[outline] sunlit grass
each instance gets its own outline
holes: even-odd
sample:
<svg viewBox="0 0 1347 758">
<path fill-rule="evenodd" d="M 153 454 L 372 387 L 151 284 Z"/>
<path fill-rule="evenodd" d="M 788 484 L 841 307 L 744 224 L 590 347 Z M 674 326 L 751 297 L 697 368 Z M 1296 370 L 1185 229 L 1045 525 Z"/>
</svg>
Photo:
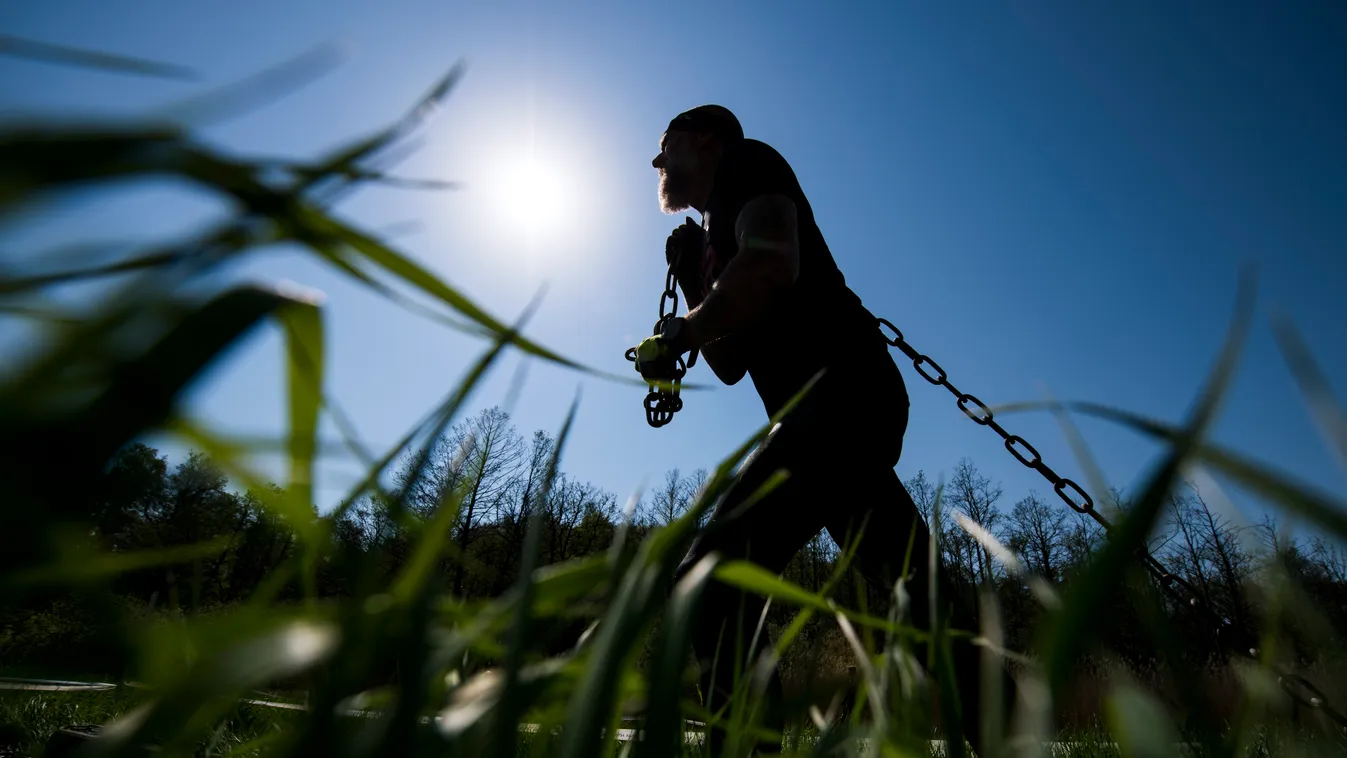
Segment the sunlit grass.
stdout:
<svg viewBox="0 0 1347 758">
<path fill-rule="evenodd" d="M 436 567 L 452 551 L 446 536 L 462 502 L 449 496 L 415 525 L 409 560 L 389 580 L 333 550 L 332 525 L 362 498 L 377 493 L 402 515 L 410 495 L 388 477 L 394 461 L 409 461 L 413 482 L 429 465 L 431 445 L 456 418 L 482 376 L 508 348 L 644 392 L 646 383 L 586 368 L 521 336 L 532 307 L 512 322 L 496 316 L 375 236 L 331 215 L 331 201 L 360 182 L 396 181 L 368 165 L 443 102 L 462 73 L 456 67 L 396 125 L 308 164 L 222 155 L 174 124 L 28 124 L 0 132 L 0 211 L 12 214 L 37 197 L 168 173 L 234 201 L 237 215 L 183 243 L 143 251 L 122 261 L 50 270 L 38 265 L 0 280 L 0 312 L 54 325 L 38 354 L 23 362 L 0 390 L 5 455 L 0 460 L 7 496 L 0 591 L 6 604 L 74 590 L 94 598 L 116 630 L 107 666 L 139 684 L 109 693 L 3 693 L 0 714 L 24 747 L 34 748 L 68 723 L 106 724 L 98 744 L 114 755 L 154 743 L 166 754 L 563 756 L 689 755 L 687 717 L 729 729 L 731 747 L 760 729 L 758 680 L 750 661 L 735 701 L 707 710 L 685 695 L 687 646 L 699 599 L 709 580 L 724 581 L 767 596 L 796 615 L 771 645 L 778 660 L 789 653 L 801 630 L 817 616 L 841 632 L 861 676 L 844 709 L 814 712 L 787 732 L 786 743 L 796 755 L 906 755 L 944 739 L 947 755 L 961 754 L 965 735 L 955 725 L 935 734 L 929 712 L 936 695 L 949 707 L 953 680 L 939 667 L 932 680 L 916 677 L 912 664 L 949 645 L 984 644 L 988 666 L 999 665 L 994 607 L 980 630 L 913 629 L 904 619 L 841 606 L 829 596 L 837 578 L 815 593 L 749 563 L 708 561 L 675 586 L 670 579 L 704 513 L 735 479 L 735 468 L 771 426 L 770 422 L 723 459 L 687 513 L 639 541 L 620 535 L 608 552 L 555 565 L 540 565 L 537 511 L 529 524 L 520 579 L 501 596 L 485 601 L 457 599 Z M 1251 318 L 1252 288 L 1242 289 L 1228 343 L 1188 418 L 1174 425 L 1099 405 L 1070 405 L 1164 441 L 1168 451 L 1149 474 L 1140 496 L 1086 572 L 1049 603 L 1035 650 L 1023 651 L 1020 677 L 1032 697 L 1009 723 L 968 724 L 1010 755 L 1169 755 L 1186 748 L 1215 755 L 1328 755 L 1344 746 L 1341 728 L 1322 709 L 1297 723 L 1278 684 L 1280 627 L 1271 618 L 1257 658 L 1242 664 L 1241 720 L 1220 723 L 1194 697 L 1182 723 L 1150 693 L 1120 684 L 1107 693 L 1107 722 L 1081 732 L 1059 731 L 1050 717 L 1081 661 L 1095 650 L 1106 593 L 1126 586 L 1142 613 L 1162 602 L 1134 558 L 1184 469 L 1202 464 L 1338 539 L 1347 538 L 1347 511 L 1340 500 L 1206 441 Z M 89 487 L 110 457 L 130 440 L 165 430 L 212 454 L 236 479 L 269 495 L 264 505 L 292 528 L 301 548 L 243 604 L 172 621 L 127 615 L 107 591 L 110 577 L 134 568 L 203 559 L 224 548 L 218 543 L 117 555 L 101 553 L 87 535 Z M 483 338 L 483 352 L 457 386 L 389 451 L 366 451 L 340 416 L 325 379 L 328 305 L 300 294 L 254 286 L 225 289 L 199 300 L 184 293 L 220 267 L 276 242 L 293 243 L 394 302 Z M 177 399 L 230 347 L 268 318 L 284 329 L 288 400 L 285 486 L 273 491 L 249 464 L 251 450 L 183 417 Z M 374 465 L 331 515 L 312 507 L 319 424 L 325 414 L 336 421 L 346 444 Z M 98 280 L 118 274 L 108 299 L 88 314 L 34 308 L 33 299 L 61 283 Z M 603 608 L 584 637 L 564 654 L 546 654 L 540 629 L 585 601 Z M 1329 440 L 1341 442 L 1341 410 L 1325 393 L 1304 347 L 1284 339 Z M 320 597 L 313 587 L 320 566 L 349 578 L 348 597 Z M 645 702 L 636 743 L 615 739 L 632 702 Z M 305 702 L 305 712 L 243 703 L 267 689 L 283 689 L 282 702 Z M 1172 674 L 1187 672 L 1162 624 L 1151 627 Z M 1283 610 L 1309 614 L 1285 577 Z M 553 476 L 573 417 L 574 406 L 561 429 L 548 472 Z M 298 603 L 277 600 L 286 586 L 300 587 Z M 1027 738 L 1008 742 L 1012 725 Z M 374 682 L 389 667 L 397 677 Z"/>
</svg>

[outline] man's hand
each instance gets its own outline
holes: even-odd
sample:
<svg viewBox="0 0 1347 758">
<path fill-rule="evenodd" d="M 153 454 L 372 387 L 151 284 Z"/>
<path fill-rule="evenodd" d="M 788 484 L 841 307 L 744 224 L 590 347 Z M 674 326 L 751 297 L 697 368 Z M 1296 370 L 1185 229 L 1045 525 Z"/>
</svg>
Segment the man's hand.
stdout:
<svg viewBox="0 0 1347 758">
<path fill-rule="evenodd" d="M 645 338 L 637 347 L 635 353 L 635 367 L 644 379 L 667 381 L 675 378 L 679 353 L 659 334 Z"/>
<path fill-rule="evenodd" d="M 685 223 L 674 229 L 666 240 L 666 264 L 674 266 L 675 277 L 689 300 L 696 299 L 699 303 L 704 294 L 701 267 L 704 244 L 704 230 L 690 217 L 685 217 Z"/>
</svg>

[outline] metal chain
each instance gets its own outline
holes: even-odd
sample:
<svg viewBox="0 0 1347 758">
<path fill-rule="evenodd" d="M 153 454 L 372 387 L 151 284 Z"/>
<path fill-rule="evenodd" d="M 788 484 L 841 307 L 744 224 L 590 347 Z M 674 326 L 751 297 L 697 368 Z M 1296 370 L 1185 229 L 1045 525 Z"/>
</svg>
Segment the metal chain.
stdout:
<svg viewBox="0 0 1347 758">
<path fill-rule="evenodd" d="M 682 409 L 682 401 L 679 395 L 681 381 L 689 367 L 695 364 L 697 353 L 694 349 L 690 354 L 686 363 L 681 355 L 676 357 L 671 375 L 665 379 L 672 381 L 672 390 L 663 390 L 653 383 L 648 383 L 649 391 L 644 400 L 647 420 L 649 425 L 656 428 L 661 427 L 672 421 L 674 413 Z M 677 261 L 670 264 L 666 277 L 665 288 L 660 297 L 659 306 L 659 320 L 654 324 L 653 335 L 660 335 L 669 321 L 675 318 L 679 302 L 675 272 Z M 628 361 L 636 362 L 636 347 L 627 349 L 625 356 Z"/>
<path fill-rule="evenodd" d="M 1109 534 L 1113 528 L 1112 522 L 1096 510 L 1092 498 L 1075 481 L 1060 476 L 1044 463 L 1038 452 L 1023 438 L 1009 433 L 994 420 L 992 411 L 977 397 L 961 391 L 948 381 L 947 374 L 935 361 L 914 349 L 904 338 L 900 330 L 886 319 L 878 318 L 877 323 L 886 342 L 902 351 L 912 361 L 916 372 L 932 384 L 944 387 L 954 395 L 959 409 L 975 423 L 992 429 L 1003 439 L 1006 449 L 1022 464 L 1038 472 L 1048 480 L 1059 497 L 1076 512 L 1090 516 Z M 1205 616 L 1225 649 L 1236 648 L 1256 660 L 1258 653 L 1257 648 L 1240 646 L 1234 641 L 1238 631 L 1231 622 L 1206 603 L 1193 585 L 1181 577 L 1170 572 L 1142 546 L 1138 553 L 1143 565 L 1169 595 L 1180 605 L 1194 610 Z M 1347 728 L 1347 717 L 1332 707 L 1325 695 L 1301 676 L 1281 666 L 1280 686 L 1287 695 L 1300 704 L 1323 713 L 1340 727 Z M 893 333 L 892 337 L 884 333 L 885 328 Z"/>
</svg>

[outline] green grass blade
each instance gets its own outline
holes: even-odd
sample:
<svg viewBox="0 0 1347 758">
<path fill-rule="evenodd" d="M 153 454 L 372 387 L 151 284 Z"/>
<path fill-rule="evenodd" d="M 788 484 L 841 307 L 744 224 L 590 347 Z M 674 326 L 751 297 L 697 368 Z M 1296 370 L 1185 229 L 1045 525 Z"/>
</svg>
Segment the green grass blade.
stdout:
<svg viewBox="0 0 1347 758">
<path fill-rule="evenodd" d="M 535 574 L 541 548 L 544 508 L 538 504 L 530 513 L 521 560 L 519 577 L 514 590 L 519 599 L 509 633 L 508 646 L 503 668 L 503 690 L 500 707 L 495 715 L 495 733 L 492 745 L 497 755 L 517 755 L 518 727 L 521 717 L 530 703 L 527 695 L 517 687 L 532 624 L 533 602 L 537 588 Z M 578 408 L 578 396 L 571 406 L 551 452 L 538 498 L 538 503 L 545 503 L 558 474 L 560 457 L 564 448 Z"/>
<path fill-rule="evenodd" d="M 692 632 L 706 588 L 719 557 L 713 554 L 702 559 L 678 583 L 667 606 L 657 645 L 657 659 L 653 661 L 649 677 L 649 697 L 643 739 L 636 747 L 635 758 L 661 758 L 665 756 L 679 756 L 683 748 L 683 716 L 679 700 L 684 665 L 690 648 Z"/>
<path fill-rule="evenodd" d="M 337 649 L 340 633 L 336 625 L 313 618 L 282 620 L 268 624 L 263 617 L 237 618 L 229 628 L 247 630 L 243 639 L 235 639 L 219 646 L 195 644 L 202 653 L 197 660 L 184 667 L 156 693 L 156 697 L 146 707 L 118 725 L 104 730 L 107 741 L 101 748 L 115 755 L 134 755 L 139 743 L 156 742 L 166 755 L 187 751 L 206 738 L 219 719 L 235 707 L 237 698 L 277 679 L 302 673 L 327 658 Z"/>
<path fill-rule="evenodd" d="M 561 758 L 589 758 L 600 753 L 600 731 L 616 715 L 612 705 L 622 668 L 634 645 L 640 629 L 650 623 L 657 607 L 654 599 L 666 594 L 676 562 L 682 558 L 693 539 L 698 520 L 734 480 L 733 470 L 753 446 L 761 442 L 774 425 L 786 417 L 812 388 L 823 372 L 819 373 L 771 419 L 735 451 L 718 465 L 702 491 L 681 517 L 644 540 L 631 564 L 622 573 L 609 606 L 587 647 L 590 663 L 586 668 L 578 689 L 585 695 L 573 699 L 568 707 L 566 729 L 563 736 Z"/>
<path fill-rule="evenodd" d="M 425 528 L 406 566 L 392 585 L 391 592 L 398 605 L 408 604 L 421 595 L 424 587 L 449 535 L 449 528 L 458 513 L 458 497 L 450 492 L 451 501 L 440 504 L 431 520 Z M 402 504 L 409 493 L 411 484 L 422 476 L 430 458 L 434 443 L 455 416 L 462 403 L 479 382 L 481 377 L 500 355 L 508 341 L 501 338 L 477 363 L 456 392 L 442 408 L 433 432 L 414 460 L 407 486 L 396 494 L 396 502 Z"/>
<path fill-rule="evenodd" d="M 1267 465 L 1210 442 L 1196 444 L 1193 456 L 1274 504 L 1305 518 L 1341 537 L 1347 537 L 1347 504 L 1304 483 L 1299 482 Z M 1088 402 L 1073 402 L 1065 405 L 1082 413 L 1114 421 L 1154 438 L 1174 444 L 1182 437 L 1182 430 L 1169 423 L 1148 418 L 1136 413 Z"/>
<path fill-rule="evenodd" d="M 315 302 L 305 302 L 296 298 L 296 302 L 278 310 L 277 315 L 286 335 L 289 419 L 289 479 L 285 496 L 292 501 L 288 510 L 296 514 L 316 508 L 314 496 L 314 460 L 317 447 L 319 414 L 323 395 L 325 355 L 324 329 L 321 311 Z M 317 551 L 315 545 L 309 543 L 304 547 L 306 552 L 304 576 L 306 596 L 312 599 L 316 594 Z"/>
<path fill-rule="evenodd" d="M 85 268 L 38 275 L 0 280 L 0 295 L 11 295 L 87 279 L 98 278 L 163 266 L 182 260 L 187 253 L 177 250 L 155 253 L 131 259 Z"/>
<path fill-rule="evenodd" d="M 507 327 L 476 304 L 410 259 L 393 251 L 381 242 L 354 229 L 311 210 L 301 213 L 306 225 L 317 237 L 333 237 L 340 240 L 367 260 L 495 333 L 500 334 L 508 331 Z M 520 336 L 513 336 L 511 344 L 527 353 L 578 371 L 641 387 L 645 386 L 644 380 L 594 369 L 567 358 Z M 696 388 L 685 384 L 683 389 Z"/>
<path fill-rule="evenodd" d="M 466 73 L 466 64 L 460 61 L 449 69 L 413 106 L 403 117 L 388 127 L 369 137 L 336 152 L 320 163 L 320 169 L 316 177 L 302 184 L 299 189 L 303 190 L 314 184 L 318 176 L 329 175 L 338 175 L 355 169 L 358 162 L 381 151 L 426 121 L 445 99 Z M 329 203 L 335 199 L 335 194 L 329 194 L 322 202 Z"/>
<path fill-rule="evenodd" d="M 233 546 L 233 539 L 227 535 L 201 543 L 116 553 L 96 553 L 72 552 L 62 556 L 51 565 L 32 567 L 7 576 L 0 582 L 0 586 L 11 587 L 44 586 L 65 587 L 106 579 L 121 574 L 158 566 L 178 564 L 217 555 Z"/>
<path fill-rule="evenodd" d="M 160 428 L 171 415 L 181 393 L 231 346 L 293 300 L 281 294 L 258 287 L 238 287 L 186 312 L 167 334 L 143 354 L 114 367 L 107 387 L 67 423 L 55 428 L 48 427 L 47 436 L 61 438 L 67 459 L 87 469 L 97 469 L 121 447 L 148 429 Z"/>
<path fill-rule="evenodd" d="M 1129 758 L 1166 758 L 1175 754 L 1176 748 L 1181 741 L 1174 723 L 1162 705 L 1134 685 L 1125 683 L 1115 686 L 1107 696 L 1105 703 L 1105 713 L 1110 730 L 1118 741 L 1123 755 Z"/>
<path fill-rule="evenodd" d="M 722 563 L 715 569 L 715 578 L 728 585 L 772 599 L 830 614 L 841 614 L 851 621 L 869 628 L 922 641 L 927 638 L 927 634 L 909 626 L 891 624 L 888 620 L 843 608 L 825 598 L 770 572 L 753 562 L 744 560 L 735 560 Z"/>
<path fill-rule="evenodd" d="M 1172 441 L 1170 450 L 1146 481 L 1136 505 L 1115 528 L 1096 562 L 1067 589 L 1060 612 L 1046 623 L 1040 636 L 1040 651 L 1046 661 L 1047 684 L 1055 694 L 1061 691 L 1080 655 L 1085 652 L 1101 619 L 1099 611 L 1111 587 L 1119 586 L 1137 551 L 1143 546 L 1166 499 L 1187 463 L 1195 454 L 1200 440 L 1213 419 L 1231 379 L 1248 327 L 1252 306 L 1250 289 L 1244 281 L 1237 302 L 1236 314 L 1218 359 L 1181 434 Z"/>
<path fill-rule="evenodd" d="M 172 126 L 138 126 L 118 128 L 100 124 L 70 126 L 42 123 L 30 125 L 13 125 L 0 132 L 0 209 L 21 202 L 35 201 L 41 192 L 61 186 L 128 177 L 139 174 L 172 172 L 175 166 L 185 163 L 184 134 Z"/>
<path fill-rule="evenodd" d="M 1347 417 L 1341 405 L 1335 398 L 1328 380 L 1307 346 L 1289 319 L 1282 317 L 1273 319 L 1274 334 L 1285 359 L 1305 398 L 1313 419 L 1322 432 L 1341 466 L 1347 469 Z"/>
</svg>

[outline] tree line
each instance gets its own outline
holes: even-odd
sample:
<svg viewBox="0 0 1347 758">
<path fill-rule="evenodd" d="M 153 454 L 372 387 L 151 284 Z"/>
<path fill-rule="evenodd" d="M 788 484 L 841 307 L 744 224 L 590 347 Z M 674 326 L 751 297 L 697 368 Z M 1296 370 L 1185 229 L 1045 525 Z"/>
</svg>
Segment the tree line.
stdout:
<svg viewBox="0 0 1347 758">
<path fill-rule="evenodd" d="M 494 597 L 514 583 L 529 521 L 536 513 L 542 525 L 540 562 L 550 564 L 605 551 L 621 527 L 635 541 L 684 514 L 708 479 L 707 471 L 668 470 L 659 484 L 629 503 L 595 484 L 558 471 L 549 487 L 544 484 L 557 441 L 543 430 L 521 435 L 505 411 L 493 406 L 453 426 L 435 444 L 422 476 L 413 479 L 410 460 L 394 472 L 392 486 L 407 490 L 406 508 L 396 509 L 385 494 L 366 497 L 345 510 L 330 530 L 336 554 L 360 557 L 383 576 L 398 571 L 410 557 L 414 525 L 425 522 L 450 495 L 459 502 L 439 568 L 447 587 L 463 599 Z M 228 476 L 203 453 L 193 453 L 173 468 L 159 451 L 140 443 L 123 449 L 105 470 L 91 514 L 92 535 L 108 553 L 123 553 L 221 540 L 226 547 L 207 558 L 126 572 L 115 578 L 117 592 L 127 597 L 187 609 L 242 602 L 300 547 L 292 526 L 263 503 L 282 492 L 272 484 L 269 492 L 231 490 Z M 983 588 L 995 591 L 1011 648 L 1027 648 L 1040 608 L 1029 587 L 1028 574 L 1062 591 L 1087 567 L 1107 536 L 1094 520 L 1032 490 L 1012 501 L 967 458 L 958 462 L 947 482 L 939 486 L 922 471 L 904 481 L 928 525 L 940 506 L 937 537 L 942 560 L 964 594 Z M 1307 605 L 1339 630 L 1347 618 L 1347 552 L 1321 538 L 1298 539 L 1287 536 L 1271 517 L 1253 526 L 1237 524 L 1191 487 L 1170 494 L 1163 523 L 1150 540 L 1150 552 L 1236 627 L 1256 637 L 1265 609 L 1258 593 L 1274 567 L 1296 579 Z M 841 553 L 824 532 L 815 537 L 786 569 L 784 578 L 818 592 L 833 573 Z M 1107 642 L 1125 654 L 1145 660 L 1154 653 L 1125 592 L 1118 591 Z M 1199 656 L 1214 652 L 1204 620 L 1176 601 L 1163 608 L 1168 621 Z M 867 602 L 872 610 L 887 609 L 888 591 L 843 581 L 833 595 L 842 603 Z M 977 539 L 959 523 L 961 516 L 975 522 L 1014 552 L 1025 571 L 1012 572 L 986 541 Z M 351 592 L 349 574 L 319 567 L 316 592 L 327 597 Z M 1120 515 L 1130 506 L 1116 490 L 1101 507 Z M 1301 653 L 1313 658 L 1326 642 L 1306 642 Z M 774 607 L 771 620 L 784 622 L 791 609 Z M 303 589 L 295 585 L 282 591 L 296 597 Z M 895 539 L 895 550 L 906 547 L 906 535 Z"/>
</svg>

